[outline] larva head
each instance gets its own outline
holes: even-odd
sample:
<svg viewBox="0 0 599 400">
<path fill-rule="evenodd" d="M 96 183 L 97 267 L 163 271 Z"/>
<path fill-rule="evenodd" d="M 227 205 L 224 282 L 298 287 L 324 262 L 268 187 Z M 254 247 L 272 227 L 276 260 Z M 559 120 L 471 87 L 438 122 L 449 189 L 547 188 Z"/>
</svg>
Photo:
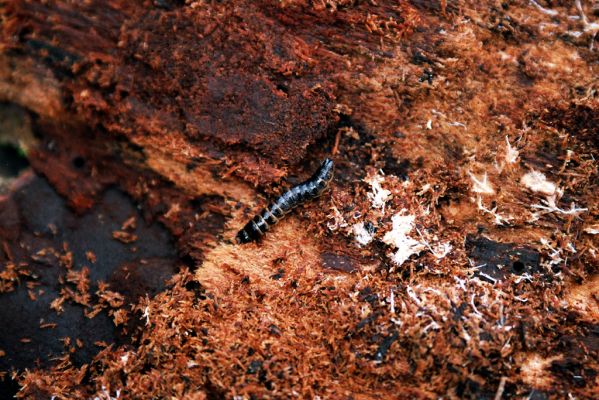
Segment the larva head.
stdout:
<svg viewBox="0 0 599 400">
<path fill-rule="evenodd" d="M 249 235 L 245 229 L 243 229 L 239 231 L 236 236 L 236 242 L 239 244 L 248 243 L 252 241 L 252 240 Z"/>
<path fill-rule="evenodd" d="M 315 175 L 316 178 L 322 180 L 326 182 L 330 182 L 333 177 L 334 162 L 330 159 L 326 158 L 323 162 L 318 170 Z"/>
</svg>

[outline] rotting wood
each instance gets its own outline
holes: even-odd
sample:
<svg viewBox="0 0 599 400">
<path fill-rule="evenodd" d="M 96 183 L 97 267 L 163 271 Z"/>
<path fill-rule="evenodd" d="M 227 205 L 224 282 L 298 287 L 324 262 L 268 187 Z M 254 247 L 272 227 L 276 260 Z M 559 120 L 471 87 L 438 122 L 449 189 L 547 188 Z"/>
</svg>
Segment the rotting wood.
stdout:
<svg viewBox="0 0 599 400">
<path fill-rule="evenodd" d="M 89 366 L 74 369 L 67 355 L 52 369 L 33 369 L 19 376 L 23 396 L 52 396 L 59 390 L 73 397 L 115 396 L 148 397 L 357 397 L 480 398 L 530 396 L 594 398 L 599 372 L 597 346 L 598 201 L 597 56 L 589 35 L 574 35 L 596 21 L 588 10 L 586 23 L 567 17 L 579 13 L 574 5 L 556 4 L 551 15 L 529 2 L 490 2 L 376 1 L 191 3 L 165 0 L 153 2 L 11 2 L 2 10 L 0 84 L 2 100 L 20 104 L 34 115 L 41 145 L 29 157 L 34 169 L 45 176 L 79 214 L 91 209 L 108 186 L 117 184 L 140 204 L 145 219 L 161 221 L 174 236 L 182 260 L 195 270 L 176 273 L 167 289 L 132 306 L 144 329 L 136 331 L 134 346 L 106 346 Z M 302 207 L 259 244 L 238 248 L 231 241 L 244 222 L 283 189 L 305 179 L 328 153 L 335 152 L 336 174 L 328 199 Z M 532 265 L 480 279 L 486 268 L 498 268 L 521 248 Z M 11 266 L 6 271 L 7 282 L 28 269 Z M 498 251 L 491 257 L 480 257 L 490 242 Z M 87 298 L 75 290 L 65 302 Z M 7 243 L 1 257 L 14 257 Z M 104 302 L 119 296 L 102 291 Z M 466 245 L 468 234 L 478 238 Z"/>
</svg>

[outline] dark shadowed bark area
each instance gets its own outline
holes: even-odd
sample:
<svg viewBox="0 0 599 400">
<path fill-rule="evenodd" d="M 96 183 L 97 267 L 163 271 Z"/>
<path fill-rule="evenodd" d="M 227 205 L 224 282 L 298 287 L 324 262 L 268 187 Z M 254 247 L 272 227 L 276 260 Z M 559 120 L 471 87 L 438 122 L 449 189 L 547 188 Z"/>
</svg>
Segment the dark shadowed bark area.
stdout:
<svg viewBox="0 0 599 400">
<path fill-rule="evenodd" d="M 13 1 L 0 2 L 0 319 L 7 327 L 0 332 L 0 394 L 25 398 L 311 398 L 352 399 L 421 398 L 597 398 L 599 383 L 599 147 L 598 52 L 599 10 L 589 2 L 509 1 L 180 1 Z M 275 197 L 309 177 L 327 156 L 335 161 L 335 177 L 324 195 L 297 208 L 256 243 L 235 244 L 236 232 Z"/>
</svg>

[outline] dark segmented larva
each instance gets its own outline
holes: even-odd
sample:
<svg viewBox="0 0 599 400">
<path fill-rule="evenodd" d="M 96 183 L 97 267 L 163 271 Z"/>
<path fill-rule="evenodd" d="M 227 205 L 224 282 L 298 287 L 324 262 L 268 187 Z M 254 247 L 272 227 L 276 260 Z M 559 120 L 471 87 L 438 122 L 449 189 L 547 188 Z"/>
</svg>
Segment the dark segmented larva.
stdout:
<svg viewBox="0 0 599 400">
<path fill-rule="evenodd" d="M 323 162 L 319 168 L 310 179 L 292 188 L 279 197 L 271 204 L 263 210 L 245 225 L 243 229 L 238 232 L 236 239 L 238 243 L 246 243 L 257 240 L 266 233 L 267 230 L 291 210 L 307 201 L 315 198 L 321 195 L 328 185 L 333 176 L 333 161 L 327 158 Z"/>
</svg>

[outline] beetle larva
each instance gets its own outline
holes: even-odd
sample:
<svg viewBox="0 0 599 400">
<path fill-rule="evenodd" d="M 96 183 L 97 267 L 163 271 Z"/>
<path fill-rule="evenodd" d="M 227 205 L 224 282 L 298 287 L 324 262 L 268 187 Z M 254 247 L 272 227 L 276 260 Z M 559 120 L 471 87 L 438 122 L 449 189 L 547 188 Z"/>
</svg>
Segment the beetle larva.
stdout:
<svg viewBox="0 0 599 400">
<path fill-rule="evenodd" d="M 291 210 L 307 201 L 315 198 L 321 195 L 328 185 L 333 176 L 333 161 L 327 158 L 323 162 L 319 168 L 310 179 L 292 188 L 279 197 L 271 204 L 263 210 L 245 225 L 243 229 L 238 232 L 236 239 L 238 243 L 246 243 L 257 240 L 266 233 L 267 230 Z"/>
</svg>

